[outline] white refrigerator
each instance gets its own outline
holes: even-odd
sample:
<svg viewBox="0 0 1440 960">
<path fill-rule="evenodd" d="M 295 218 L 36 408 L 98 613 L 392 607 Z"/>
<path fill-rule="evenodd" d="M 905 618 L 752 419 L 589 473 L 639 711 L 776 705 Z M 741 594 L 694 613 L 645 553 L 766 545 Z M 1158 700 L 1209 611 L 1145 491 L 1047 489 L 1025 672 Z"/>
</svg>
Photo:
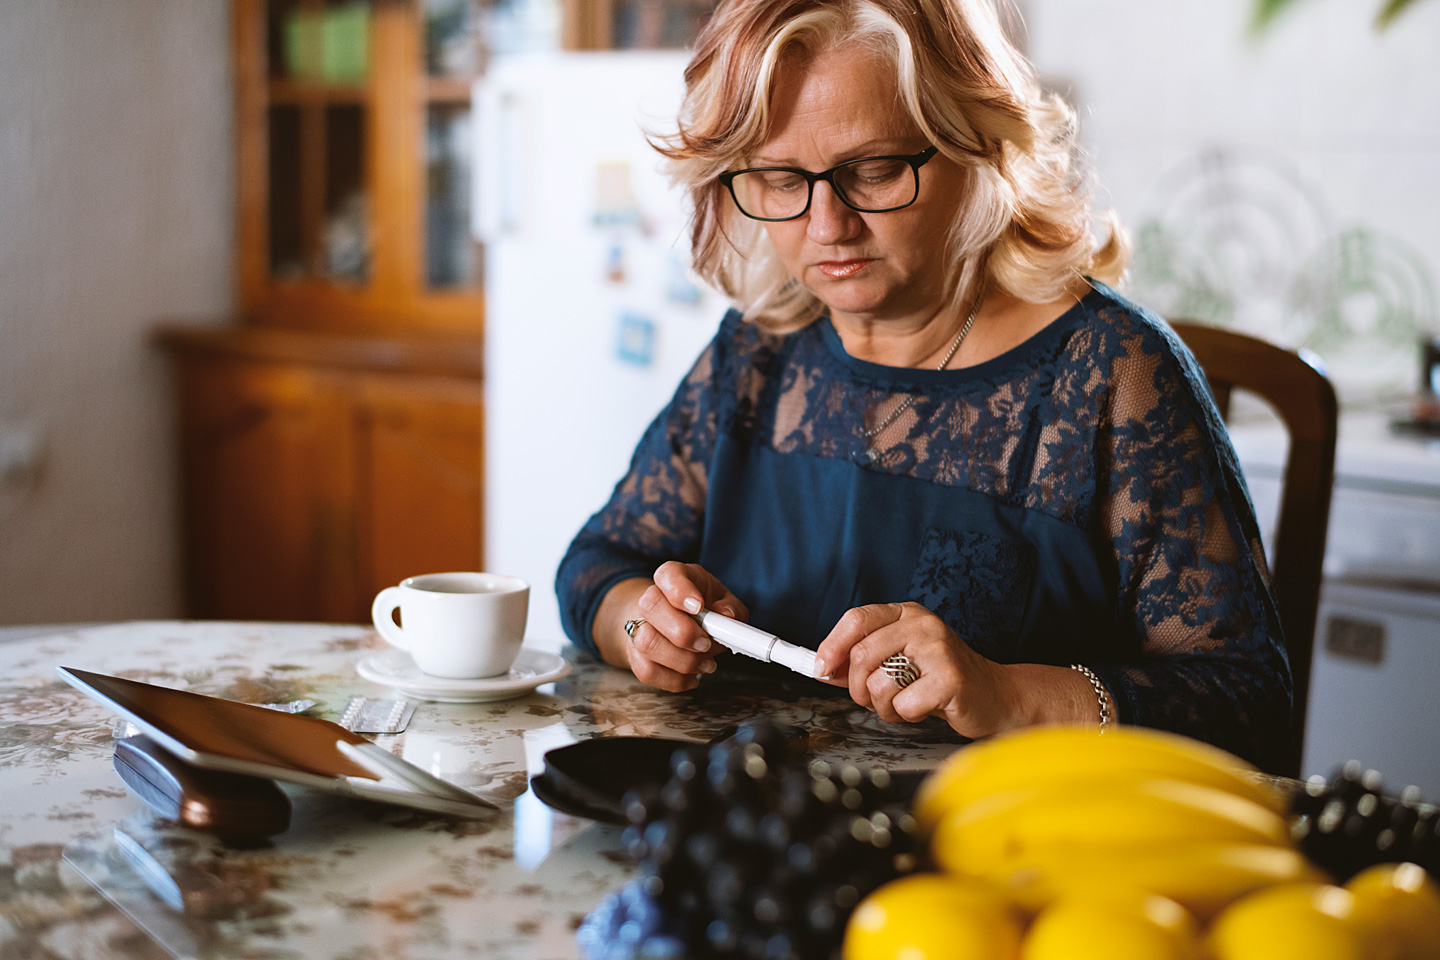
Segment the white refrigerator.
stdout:
<svg viewBox="0 0 1440 960">
<path fill-rule="evenodd" d="M 718 326 L 725 301 L 696 281 L 689 267 L 686 205 L 660 172 L 661 156 L 646 142 L 646 132 L 673 132 L 688 54 L 669 52 L 515 54 L 494 60 L 475 91 L 478 108 L 474 230 L 485 246 L 486 336 L 485 552 L 487 568 L 526 578 L 532 585 L 527 643 L 548 647 L 564 640 L 552 583 L 563 552 L 586 519 L 606 501 L 644 429 L 666 402 Z"/>
</svg>

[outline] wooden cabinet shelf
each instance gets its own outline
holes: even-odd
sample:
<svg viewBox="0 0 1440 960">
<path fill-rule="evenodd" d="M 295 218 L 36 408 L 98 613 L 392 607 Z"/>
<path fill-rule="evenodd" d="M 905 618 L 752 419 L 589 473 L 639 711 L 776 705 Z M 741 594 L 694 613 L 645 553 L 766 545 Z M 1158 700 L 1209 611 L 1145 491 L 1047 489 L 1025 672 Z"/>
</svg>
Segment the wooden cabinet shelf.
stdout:
<svg viewBox="0 0 1440 960">
<path fill-rule="evenodd" d="M 282 79 L 267 82 L 267 99 L 271 105 L 332 104 L 350 104 L 365 105 L 371 93 L 366 86 L 353 84 L 332 84 Z M 461 78 L 429 77 L 423 83 L 423 97 L 427 102 L 470 105 L 473 81 Z"/>
<path fill-rule="evenodd" d="M 370 92 L 365 86 L 350 84 L 344 85 L 290 80 L 271 80 L 267 85 L 267 98 L 272 105 L 279 104 L 287 105 L 344 103 L 357 105 L 366 103 Z"/>
<path fill-rule="evenodd" d="M 425 95 L 427 100 L 432 103 L 444 103 L 469 105 L 471 98 L 471 90 L 472 84 L 468 81 L 451 78 L 431 77 L 426 80 Z"/>
<path fill-rule="evenodd" d="M 317 335 L 310 332 L 242 325 L 196 326 L 177 323 L 160 325 L 155 332 L 155 340 L 173 354 L 194 358 L 300 365 L 380 373 L 446 376 L 483 380 L 484 362 L 483 343 L 472 338 Z"/>
</svg>

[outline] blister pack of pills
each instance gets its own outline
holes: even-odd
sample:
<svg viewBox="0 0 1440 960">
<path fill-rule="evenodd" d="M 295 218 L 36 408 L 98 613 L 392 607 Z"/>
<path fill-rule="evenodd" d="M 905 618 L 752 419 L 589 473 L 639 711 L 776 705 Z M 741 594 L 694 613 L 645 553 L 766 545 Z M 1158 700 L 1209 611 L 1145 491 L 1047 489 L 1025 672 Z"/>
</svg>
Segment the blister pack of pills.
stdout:
<svg viewBox="0 0 1440 960">
<path fill-rule="evenodd" d="M 384 700 L 354 697 L 347 704 L 338 721 L 339 725 L 352 732 L 363 734 L 396 734 L 404 731 L 415 710 L 415 704 L 400 700 Z"/>
</svg>

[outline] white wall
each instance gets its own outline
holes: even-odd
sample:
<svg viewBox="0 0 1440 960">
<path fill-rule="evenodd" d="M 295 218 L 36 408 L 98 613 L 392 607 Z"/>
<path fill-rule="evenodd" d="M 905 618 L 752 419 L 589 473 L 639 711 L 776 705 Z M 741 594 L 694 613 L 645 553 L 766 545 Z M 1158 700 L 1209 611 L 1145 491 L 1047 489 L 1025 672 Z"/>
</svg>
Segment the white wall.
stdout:
<svg viewBox="0 0 1440 960">
<path fill-rule="evenodd" d="M 1306 0 L 1257 40 L 1246 33 L 1253 0 L 1022 0 L 1029 28 L 1029 53 L 1048 82 L 1068 94 L 1081 111 L 1081 129 L 1108 199 L 1137 236 L 1145 223 L 1164 224 L 1180 245 L 1186 271 L 1210 278 L 1218 296 L 1186 301 L 1180 286 L 1146 279 L 1137 262 L 1134 293 L 1159 309 L 1193 314 L 1211 310 L 1242 327 L 1316 348 L 1329 363 L 1345 401 L 1355 404 L 1413 389 L 1419 371 L 1414 340 L 1422 328 L 1440 332 L 1436 295 L 1440 271 L 1440 0 L 1419 3 L 1387 32 L 1376 34 L 1370 22 L 1382 0 Z M 1329 310 L 1334 336 L 1316 328 L 1317 316 Z M 1202 172 L 1201 156 L 1210 157 L 1209 175 Z"/>
<path fill-rule="evenodd" d="M 38 468 L 0 481 L 0 624 L 177 615 L 179 609 L 174 445 L 166 367 L 147 337 L 156 320 L 223 318 L 232 307 L 233 165 L 227 5 L 223 0 L 0 0 L 0 445 L 29 436 L 39 440 Z"/>
</svg>

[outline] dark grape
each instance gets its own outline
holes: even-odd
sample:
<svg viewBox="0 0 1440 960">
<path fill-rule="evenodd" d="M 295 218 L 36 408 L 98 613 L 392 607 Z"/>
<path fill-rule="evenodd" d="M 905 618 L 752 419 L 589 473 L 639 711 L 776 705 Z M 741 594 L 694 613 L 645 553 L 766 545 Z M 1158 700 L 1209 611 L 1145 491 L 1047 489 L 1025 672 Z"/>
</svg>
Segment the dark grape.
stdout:
<svg viewBox="0 0 1440 960">
<path fill-rule="evenodd" d="M 648 853 L 648 848 L 643 839 L 643 830 L 637 826 L 631 825 L 622 830 L 621 842 L 628 855 L 637 861 L 643 860 Z"/>
<path fill-rule="evenodd" d="M 684 849 L 692 865 L 702 872 L 707 872 L 715 866 L 719 859 L 722 850 L 720 842 L 712 833 L 692 833 L 684 842 Z"/>
<path fill-rule="evenodd" d="M 840 914 L 833 900 L 833 893 L 823 892 L 812 896 L 805 908 L 805 919 L 811 931 L 818 934 L 824 934 L 828 933 L 836 928 Z"/>
<path fill-rule="evenodd" d="M 710 902 L 717 912 L 731 908 L 737 903 L 743 892 L 744 882 L 738 866 L 728 862 L 720 862 L 710 871 L 706 885 Z"/>
<path fill-rule="evenodd" d="M 707 925 L 705 933 L 706 942 L 713 952 L 718 955 L 732 954 L 738 946 L 739 940 L 739 933 L 735 924 L 723 919 L 715 919 Z"/>
<path fill-rule="evenodd" d="M 1434 876 L 1440 877 L 1440 859 L 1434 838 L 1435 808 L 1422 804 L 1418 789 L 1408 786 L 1398 797 L 1386 793 L 1379 773 L 1350 760 L 1327 779 L 1316 776 L 1308 779 L 1292 801 L 1293 824 L 1292 833 L 1305 855 L 1342 882 L 1366 867 L 1380 863 L 1412 861 L 1422 866 Z"/>
<path fill-rule="evenodd" d="M 617 893 L 609 895 L 585 920 L 576 935 L 584 956 L 596 960 L 618 955 L 636 960 L 669 960 L 686 956 L 683 942 L 658 904 L 645 893 L 640 883 L 632 882 Z"/>
<path fill-rule="evenodd" d="M 766 936 L 757 929 L 750 929 L 742 933 L 737 951 L 738 955 L 746 960 L 765 960 L 765 950 L 767 942 Z"/>
<path fill-rule="evenodd" d="M 754 812 L 746 806 L 734 806 L 726 813 L 724 821 L 725 829 L 729 839 L 738 844 L 749 845 L 756 841 L 759 827 Z"/>
<path fill-rule="evenodd" d="M 621 840 L 640 867 L 621 901 L 607 898 L 584 923 L 579 937 L 587 960 L 680 955 L 767 960 L 829 960 L 838 956 L 845 923 L 857 903 L 881 883 L 918 868 L 924 849 L 886 771 L 806 759 L 797 731 L 767 721 L 741 725 L 732 737 L 708 747 L 679 750 L 670 758 L 671 778 L 660 789 L 625 797 L 626 828 Z"/>
<path fill-rule="evenodd" d="M 758 825 L 758 831 L 761 839 L 769 849 L 778 853 L 788 850 L 791 844 L 791 828 L 784 816 L 776 812 L 764 814 Z"/>
<path fill-rule="evenodd" d="M 787 862 L 799 876 L 815 876 L 815 850 L 813 844 L 797 842 L 791 845 L 787 852 Z"/>
<path fill-rule="evenodd" d="M 764 960 L 789 960 L 797 955 L 790 936 L 782 931 L 773 935 L 766 941 L 763 956 Z"/>
<path fill-rule="evenodd" d="M 693 780 L 699 775 L 699 764 L 700 758 L 695 751 L 688 749 L 679 749 L 672 754 L 670 762 L 673 777 L 682 782 L 688 782 Z"/>
<path fill-rule="evenodd" d="M 689 782 L 672 779 L 663 788 L 660 795 L 660 801 L 667 813 L 673 818 L 679 820 L 686 819 L 688 815 L 697 812 L 696 791 L 691 790 Z"/>
<path fill-rule="evenodd" d="M 775 927 L 788 920 L 790 912 L 783 898 L 767 889 L 762 889 L 755 892 L 751 901 L 750 913 L 761 926 Z"/>
</svg>

